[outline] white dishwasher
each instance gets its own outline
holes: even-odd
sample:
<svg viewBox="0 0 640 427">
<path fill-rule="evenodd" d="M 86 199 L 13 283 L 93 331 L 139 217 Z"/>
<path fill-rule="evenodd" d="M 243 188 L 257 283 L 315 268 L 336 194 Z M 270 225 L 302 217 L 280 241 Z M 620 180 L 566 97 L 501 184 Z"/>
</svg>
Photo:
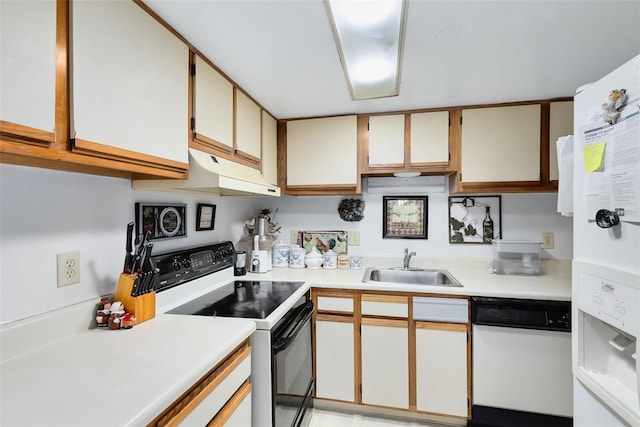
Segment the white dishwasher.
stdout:
<svg viewBox="0 0 640 427">
<path fill-rule="evenodd" d="M 567 301 L 548 301 L 500 298 L 472 297 L 472 342 L 473 380 L 472 419 L 470 425 L 487 425 L 504 427 L 517 426 L 572 426 L 572 389 L 570 316 L 571 303 Z"/>
</svg>

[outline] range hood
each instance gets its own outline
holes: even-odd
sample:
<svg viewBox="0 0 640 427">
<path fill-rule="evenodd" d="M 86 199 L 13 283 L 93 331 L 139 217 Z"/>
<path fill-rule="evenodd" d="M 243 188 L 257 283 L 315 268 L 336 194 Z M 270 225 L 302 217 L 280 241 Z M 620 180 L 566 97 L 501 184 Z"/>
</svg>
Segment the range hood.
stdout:
<svg viewBox="0 0 640 427">
<path fill-rule="evenodd" d="M 367 177 L 366 182 L 367 186 L 366 191 L 371 194 L 409 194 L 432 193 L 441 193 L 446 191 L 446 178 L 442 175 L 436 175 L 434 176 L 415 176 L 405 177 L 401 176 L 395 177 Z"/>
<path fill-rule="evenodd" d="M 280 196 L 280 188 L 267 182 L 259 171 L 253 168 L 236 163 L 196 149 L 189 148 L 189 168 L 188 179 L 184 180 L 177 179 L 141 180 L 133 180 L 133 188 L 140 189 L 175 191 L 201 192 L 226 196 Z"/>
</svg>

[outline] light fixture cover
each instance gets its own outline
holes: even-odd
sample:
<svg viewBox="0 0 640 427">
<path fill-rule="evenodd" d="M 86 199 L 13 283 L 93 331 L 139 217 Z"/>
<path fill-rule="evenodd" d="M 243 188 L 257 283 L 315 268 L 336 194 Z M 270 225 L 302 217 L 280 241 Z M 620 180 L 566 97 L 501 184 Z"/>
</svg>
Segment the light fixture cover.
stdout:
<svg viewBox="0 0 640 427">
<path fill-rule="evenodd" d="M 406 10 L 406 0 L 325 0 L 326 5 L 334 36 L 351 95 L 354 100 L 395 96 L 399 95 L 400 71 L 404 34 L 404 26 Z"/>
</svg>

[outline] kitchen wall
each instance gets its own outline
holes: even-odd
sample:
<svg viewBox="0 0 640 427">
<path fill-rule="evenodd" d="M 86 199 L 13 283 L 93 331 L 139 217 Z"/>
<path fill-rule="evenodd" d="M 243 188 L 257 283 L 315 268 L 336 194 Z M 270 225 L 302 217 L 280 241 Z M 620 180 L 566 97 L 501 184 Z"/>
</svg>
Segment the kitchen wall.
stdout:
<svg viewBox="0 0 640 427">
<path fill-rule="evenodd" d="M 88 300 L 113 292 L 119 274 L 123 268 L 126 223 L 134 220 L 134 203 L 138 201 L 187 203 L 188 237 L 154 242 L 154 253 L 227 240 L 235 242 L 242 236 L 244 220 L 253 217 L 263 208 L 279 209 L 275 220 L 283 227 L 279 237 L 288 242 L 291 230 L 356 230 L 360 232 L 361 245 L 350 249 L 353 254 L 397 256 L 400 263 L 403 247 L 408 247 L 422 257 L 441 256 L 491 257 L 491 248 L 487 245 L 453 245 L 448 243 L 448 194 L 429 194 L 428 240 L 382 239 L 382 195 L 365 194 L 365 218 L 359 222 L 346 222 L 340 219 L 336 209 L 343 197 L 232 197 L 133 190 L 129 180 L 1 164 L 0 169 L 0 323 L 5 323 Z M 503 236 L 507 239 L 540 239 L 542 230 L 555 232 L 555 249 L 542 252 L 546 258 L 570 259 L 572 255 L 572 220 L 555 213 L 556 194 L 504 194 L 502 201 Z M 81 283 L 61 288 L 56 287 L 56 253 L 80 250 Z M 195 208 L 197 203 L 212 203 L 217 205 L 215 230 L 195 232 Z"/>
<path fill-rule="evenodd" d="M 295 197 L 285 196 L 277 200 L 265 200 L 265 206 L 273 210 L 278 207 L 276 219 L 282 230 L 279 237 L 289 243 L 291 230 L 355 230 L 360 232 L 360 246 L 351 246 L 348 252 L 366 255 L 386 255 L 397 256 L 400 262 L 405 246 L 422 257 L 437 256 L 492 257 L 491 246 L 482 244 L 450 244 L 448 224 L 448 193 L 433 193 L 428 195 L 428 240 L 398 239 L 382 239 L 382 194 L 365 194 L 363 198 L 365 202 L 364 219 L 359 222 L 345 222 L 339 216 L 337 210 L 339 203 L 345 197 Z M 572 219 L 556 214 L 557 195 L 553 193 L 541 193 L 539 194 L 502 194 L 502 231 L 504 239 L 541 241 L 541 233 L 547 230 L 555 233 L 555 246 L 553 250 L 543 250 L 543 258 L 572 259 Z"/>
<path fill-rule="evenodd" d="M 187 237 L 155 242 L 153 252 L 159 253 L 179 248 L 228 240 L 236 241 L 242 236 L 244 219 L 255 215 L 258 198 L 218 196 L 133 190 L 129 180 L 1 164 L 0 169 L 0 323 L 4 323 L 95 298 L 114 291 L 118 276 L 123 267 L 125 248 L 126 224 L 134 220 L 134 203 L 138 201 L 147 202 L 171 202 L 187 204 Z M 80 250 L 80 283 L 57 289 L 56 253 Z M 195 232 L 195 209 L 197 203 L 212 203 L 217 205 L 215 230 Z"/>
</svg>

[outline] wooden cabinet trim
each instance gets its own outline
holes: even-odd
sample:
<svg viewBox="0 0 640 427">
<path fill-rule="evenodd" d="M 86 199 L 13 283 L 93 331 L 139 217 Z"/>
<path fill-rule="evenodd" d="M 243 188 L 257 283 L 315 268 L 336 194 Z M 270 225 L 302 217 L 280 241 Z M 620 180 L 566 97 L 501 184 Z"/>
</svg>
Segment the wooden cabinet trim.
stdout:
<svg viewBox="0 0 640 427">
<path fill-rule="evenodd" d="M 29 144 L 46 148 L 55 143 L 55 133 L 42 130 L 6 121 L 0 120 L 0 137 L 2 141 L 8 141 Z"/>
<path fill-rule="evenodd" d="M 215 427 L 224 426 L 241 404 L 247 396 L 249 396 L 252 390 L 252 385 L 248 378 L 226 404 L 207 425 L 207 427 Z"/>
<path fill-rule="evenodd" d="M 217 153 L 221 153 L 221 156 L 232 156 L 232 148 L 225 144 L 219 142 L 202 134 L 196 132 L 192 132 L 192 136 L 190 146 L 193 148 L 211 150 Z M 199 148 L 196 144 L 200 144 Z M 231 159 L 234 157 L 230 157 Z"/>
<path fill-rule="evenodd" d="M 384 319 L 380 318 L 366 317 L 363 316 L 361 319 L 361 326 L 378 326 L 387 327 L 408 328 L 408 320 L 395 319 L 385 318 Z"/>
<path fill-rule="evenodd" d="M 416 329 L 423 329 L 438 330 L 456 332 L 468 332 L 468 324 L 443 323 L 437 322 L 419 321 L 415 321 L 415 325 Z"/>
<path fill-rule="evenodd" d="M 336 314 L 322 313 L 323 314 L 317 313 L 315 319 L 316 322 L 327 322 L 350 323 L 354 323 L 355 321 L 354 316 Z"/>
<path fill-rule="evenodd" d="M 80 139 L 74 139 L 72 146 L 72 152 L 78 154 L 101 158 L 118 162 L 123 165 L 122 169 L 126 170 L 130 168 L 124 165 L 145 166 L 157 170 L 161 170 L 178 174 L 182 174 L 188 170 L 188 164 L 132 151 Z M 129 170 L 136 171 L 135 167 Z"/>
<path fill-rule="evenodd" d="M 149 425 L 151 426 L 177 426 L 196 407 L 252 353 L 248 341 L 244 341 L 232 354 L 206 374 L 199 382 L 192 387 L 173 404 Z"/>
<path fill-rule="evenodd" d="M 349 290 L 333 289 L 314 289 L 313 294 L 317 297 L 322 296 L 326 297 L 349 298 L 354 299 L 354 291 Z"/>
</svg>

